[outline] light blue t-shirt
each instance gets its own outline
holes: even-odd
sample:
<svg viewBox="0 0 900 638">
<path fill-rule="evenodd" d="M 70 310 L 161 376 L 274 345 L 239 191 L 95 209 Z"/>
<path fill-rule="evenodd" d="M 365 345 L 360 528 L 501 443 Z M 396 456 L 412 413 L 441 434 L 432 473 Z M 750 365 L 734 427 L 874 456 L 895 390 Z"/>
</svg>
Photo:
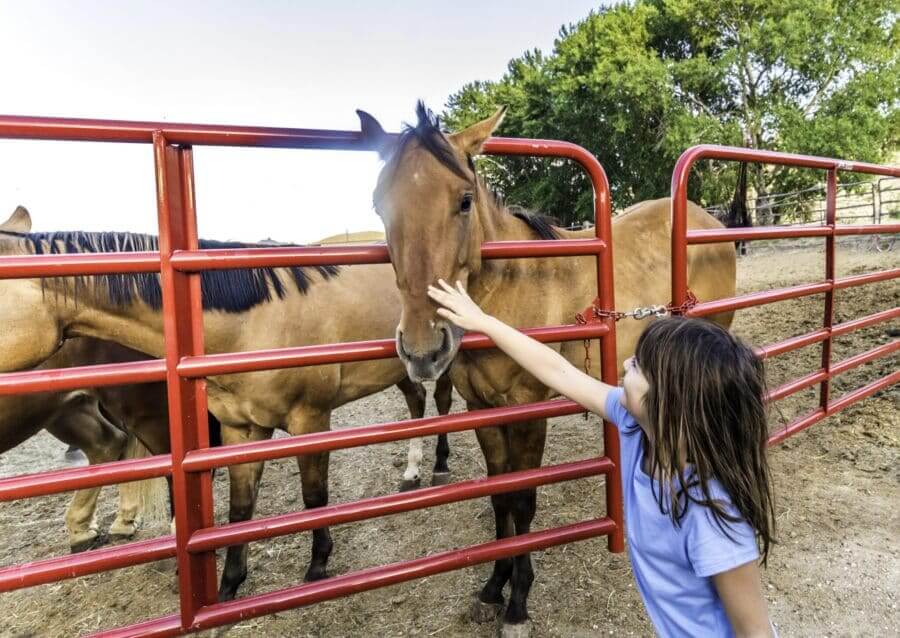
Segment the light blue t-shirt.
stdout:
<svg viewBox="0 0 900 638">
<path fill-rule="evenodd" d="M 638 424 L 621 404 L 622 388 L 609 392 L 605 407 L 608 418 L 620 430 L 621 468 L 628 550 L 638 588 L 657 633 L 667 638 L 679 636 L 730 637 L 734 635 L 722 603 L 715 589 L 711 576 L 758 559 L 759 553 L 752 528 L 744 521 L 727 524 L 729 539 L 714 520 L 709 508 L 691 502 L 680 526 L 675 526 L 669 515 L 662 513 L 651 486 L 651 479 L 642 469 L 643 452 Z M 723 487 L 713 479 L 710 483 L 711 496 L 725 503 L 728 513 L 736 516 L 736 511 Z"/>
</svg>

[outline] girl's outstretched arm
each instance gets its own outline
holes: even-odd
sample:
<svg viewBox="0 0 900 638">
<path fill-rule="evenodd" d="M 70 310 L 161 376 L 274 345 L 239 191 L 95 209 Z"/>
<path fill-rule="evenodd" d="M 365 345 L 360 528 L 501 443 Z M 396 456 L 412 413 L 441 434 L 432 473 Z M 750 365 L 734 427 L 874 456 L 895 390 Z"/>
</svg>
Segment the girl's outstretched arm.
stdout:
<svg viewBox="0 0 900 638">
<path fill-rule="evenodd" d="M 762 593 L 760 583 L 760 570 L 755 560 L 733 569 L 714 575 L 713 581 L 731 624 L 735 636 L 739 638 L 768 638 L 773 636 L 768 614 L 766 601 Z"/>
<path fill-rule="evenodd" d="M 544 384 L 602 417 L 606 419 L 605 406 L 608 393 L 614 387 L 593 378 L 576 368 L 557 352 L 482 311 L 467 294 L 458 280 L 456 289 L 439 279 L 440 288 L 429 285 L 428 293 L 431 298 L 442 306 L 437 313 L 465 330 L 481 332 L 491 338 L 501 350 Z"/>
</svg>

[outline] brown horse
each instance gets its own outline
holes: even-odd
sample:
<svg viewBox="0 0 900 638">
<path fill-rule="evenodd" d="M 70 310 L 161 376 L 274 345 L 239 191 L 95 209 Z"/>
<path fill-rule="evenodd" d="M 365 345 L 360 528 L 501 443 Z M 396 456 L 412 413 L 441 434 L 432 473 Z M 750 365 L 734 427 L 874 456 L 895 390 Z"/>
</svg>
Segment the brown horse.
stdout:
<svg viewBox="0 0 900 638">
<path fill-rule="evenodd" d="M 0 453 L 4 453 L 44 429 L 60 440 L 83 451 L 91 464 L 143 457 L 150 453 L 160 454 L 168 451 L 168 437 L 163 441 L 159 434 L 167 434 L 166 393 L 165 383 L 140 385 L 5 396 L 0 397 Z M 125 538 L 134 536 L 144 504 L 158 504 L 162 510 L 168 491 L 163 480 L 148 480 L 119 485 L 119 511 L 109 530 L 109 537 Z M 59 350 L 38 368 L 49 369 L 140 360 L 147 357 L 113 343 L 84 338 L 66 341 Z M 105 536 L 99 532 L 95 514 L 100 487 L 75 491 L 65 516 L 70 550 L 77 553 L 104 543 Z"/>
<path fill-rule="evenodd" d="M 201 282 L 206 352 L 216 353 L 376 339 L 392 335 L 399 317 L 400 299 L 389 264 L 338 268 L 273 268 L 203 272 Z M 160 280 L 157 273 L 76 278 L 0 280 L 0 371 L 20 370 L 38 365 L 52 355 L 66 337 L 87 336 L 113 341 L 158 358 L 164 354 Z M 268 439 L 276 427 L 295 435 L 328 430 L 332 409 L 396 384 L 414 401 L 423 401 L 397 358 L 230 375 L 208 378 L 209 411 L 221 422 L 224 444 Z M 33 233 L 0 231 L 0 256 L 53 253 L 155 251 L 159 246 L 155 236 L 126 233 Z M 230 466 L 230 522 L 252 518 L 263 462 Z M 328 452 L 299 457 L 303 502 L 307 508 L 321 507 L 328 503 Z M 229 546 L 219 591 L 220 600 L 232 599 L 247 573 L 247 546 Z M 328 528 L 313 530 L 312 554 L 306 580 L 325 578 L 326 566 L 333 545 Z M 248 247 L 252 245 L 203 240 L 200 248 Z M 449 385 L 446 400 L 437 404 L 449 408 Z"/>
<path fill-rule="evenodd" d="M 523 259 L 481 261 L 480 244 L 485 241 L 587 238 L 592 232 L 568 232 L 550 225 L 547 219 L 520 210 L 508 211 L 478 178 L 473 160 L 502 119 L 503 111 L 458 133 L 443 135 L 435 118 L 419 103 L 417 126 L 407 128 L 398 139 L 388 135 L 371 115 L 359 111 L 363 136 L 385 161 L 374 192 L 374 206 L 382 220 L 403 303 L 402 314 L 396 332 L 397 348 L 411 378 L 422 381 L 440 375 L 453 361 L 450 378 L 471 409 L 518 404 L 548 399 L 553 393 L 497 350 L 457 352 L 462 332 L 437 315 L 435 305 L 426 295 L 427 286 L 442 278 L 448 282 L 461 281 L 484 310 L 517 327 L 570 324 L 597 294 L 596 261 L 594 257 Z M 615 295 L 618 307 L 629 308 L 665 303 L 669 299 L 670 227 L 668 199 L 637 204 L 614 219 Z M 534 577 L 528 554 L 498 561 L 476 601 L 475 619 L 494 618 L 502 610 L 504 583 L 511 581 L 510 599 L 504 615 L 503 635 L 528 634 L 527 596 Z M 538 467 L 542 460 L 547 422 L 542 419 L 476 431 L 490 475 Z M 692 247 L 689 252 L 689 284 L 695 295 L 705 300 L 731 296 L 735 289 L 735 253 L 731 244 Z M 535 489 L 492 497 L 498 539 L 528 532 L 535 512 Z M 642 326 L 633 320 L 617 325 L 618 366 L 631 355 Z M 722 225 L 695 205 L 689 207 L 690 228 L 714 228 Z M 552 346 L 580 367 L 586 358 L 581 341 Z M 730 325 L 731 315 L 715 318 L 724 325 Z M 595 344 L 593 357 L 600 357 Z"/>
</svg>

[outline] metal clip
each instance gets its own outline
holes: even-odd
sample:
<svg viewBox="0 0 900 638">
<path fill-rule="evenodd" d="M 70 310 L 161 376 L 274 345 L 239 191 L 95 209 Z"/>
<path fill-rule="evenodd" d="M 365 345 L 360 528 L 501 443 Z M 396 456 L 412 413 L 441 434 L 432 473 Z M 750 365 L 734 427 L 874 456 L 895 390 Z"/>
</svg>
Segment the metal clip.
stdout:
<svg viewBox="0 0 900 638">
<path fill-rule="evenodd" d="M 632 314 L 633 318 L 637 320 L 642 320 L 647 317 L 654 313 L 651 308 L 635 308 Z"/>
<path fill-rule="evenodd" d="M 669 314 L 668 310 L 665 306 L 661 305 L 653 306 L 653 315 L 656 317 L 664 317 Z"/>
</svg>

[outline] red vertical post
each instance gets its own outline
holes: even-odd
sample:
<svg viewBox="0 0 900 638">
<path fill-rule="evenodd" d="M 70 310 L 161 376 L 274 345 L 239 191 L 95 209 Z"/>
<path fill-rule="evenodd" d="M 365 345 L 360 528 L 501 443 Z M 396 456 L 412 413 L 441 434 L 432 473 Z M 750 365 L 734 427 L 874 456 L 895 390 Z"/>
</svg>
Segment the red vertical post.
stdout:
<svg viewBox="0 0 900 638">
<path fill-rule="evenodd" d="M 672 304 L 677 306 L 683 304 L 687 298 L 687 184 L 693 159 L 686 151 L 676 163 L 671 182 L 671 272 L 672 284 L 671 288 Z"/>
<path fill-rule="evenodd" d="M 598 297 L 600 308 L 607 310 L 615 310 L 613 246 L 611 224 L 611 208 L 610 193 L 605 173 L 591 176 L 594 184 L 595 224 L 595 233 L 597 238 L 605 241 L 605 248 L 597 252 L 597 267 Z M 607 509 L 607 514 L 616 524 L 615 530 L 609 535 L 608 542 L 609 551 L 618 553 L 624 551 L 624 511 L 621 472 L 620 445 L 617 428 L 608 421 L 604 421 L 604 453 L 615 465 L 615 471 L 608 473 L 605 478 Z M 601 379 L 611 385 L 617 385 L 618 375 L 616 348 L 616 325 L 614 319 L 606 317 L 605 321 L 609 329 L 608 333 L 600 338 L 601 370 Z"/>
<path fill-rule="evenodd" d="M 214 552 L 191 554 L 185 549 L 189 538 L 196 530 L 213 526 L 212 488 L 210 473 L 186 473 L 182 466 L 186 452 L 209 446 L 205 383 L 201 380 L 183 379 L 175 368 L 182 357 L 203 354 L 203 329 L 199 274 L 180 273 L 172 267 L 171 256 L 174 251 L 196 249 L 198 245 L 194 199 L 192 154 L 190 149 L 169 146 L 160 131 L 154 133 L 153 140 L 158 202 L 159 244 L 171 444 L 173 493 L 176 522 L 176 540 L 182 626 L 187 628 L 202 607 L 216 602 L 216 573 Z"/>
<path fill-rule="evenodd" d="M 825 279 L 832 284 L 835 280 L 835 238 L 836 212 L 837 168 L 832 168 L 827 171 L 826 186 L 826 224 L 832 232 L 826 237 L 825 254 Z M 831 332 L 833 321 L 833 309 L 834 289 L 825 293 L 825 305 L 823 325 L 829 331 L 828 336 L 822 343 L 822 368 L 830 374 L 831 370 L 832 337 Z M 830 381 L 827 377 L 820 385 L 820 405 L 827 413 L 828 409 L 830 389 Z"/>
</svg>

